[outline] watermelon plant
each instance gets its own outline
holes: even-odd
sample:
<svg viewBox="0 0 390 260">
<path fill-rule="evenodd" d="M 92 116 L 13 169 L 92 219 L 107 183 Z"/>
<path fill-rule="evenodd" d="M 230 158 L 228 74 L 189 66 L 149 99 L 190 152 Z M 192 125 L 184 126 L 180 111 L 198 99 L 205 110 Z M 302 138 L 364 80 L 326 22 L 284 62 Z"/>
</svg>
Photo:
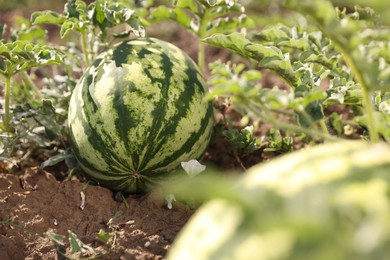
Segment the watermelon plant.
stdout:
<svg viewBox="0 0 390 260">
<path fill-rule="evenodd" d="M 205 43 L 201 40 L 206 37 L 212 35 L 217 32 L 224 33 L 235 32 L 240 28 L 244 29 L 253 26 L 253 21 L 246 16 L 245 12 L 245 7 L 237 0 L 226 1 L 218 0 L 202 0 L 198 1 L 178 0 L 173 1 L 174 7 L 169 7 L 162 5 L 150 8 L 150 12 L 149 19 L 150 23 L 160 22 L 168 19 L 176 22 L 185 28 L 198 38 L 198 64 L 202 73 L 205 72 Z"/>
<path fill-rule="evenodd" d="M 61 52 L 53 48 L 42 45 L 30 43 L 30 42 L 18 40 L 10 43 L 6 43 L 0 42 L 0 73 L 5 79 L 5 91 L 4 118 L 2 128 L 3 131 L 7 132 L 11 131 L 10 121 L 11 119 L 10 108 L 11 83 L 13 78 L 17 73 L 25 71 L 34 67 L 62 63 L 62 56 Z"/>
<path fill-rule="evenodd" d="M 90 66 L 90 60 L 95 57 L 101 46 L 108 47 L 114 38 L 122 38 L 127 37 L 132 33 L 138 36 L 144 36 L 145 33 L 144 28 L 140 23 L 139 19 L 135 14 L 133 10 L 120 3 L 114 3 L 99 0 L 88 4 L 81 0 L 72 1 L 70 0 L 64 6 L 63 14 L 51 10 L 34 12 L 31 17 L 32 24 L 54 24 L 60 26 L 60 34 L 61 38 L 66 37 L 72 31 L 76 32 L 80 35 L 82 51 L 84 56 L 84 61 L 86 66 Z M 121 31 L 120 33 L 109 32 L 109 29 L 116 27 L 121 24 L 129 25 L 129 29 Z"/>
<path fill-rule="evenodd" d="M 120 43 L 99 55 L 80 80 L 72 95 L 69 107 L 69 130 L 74 152 L 83 170 L 97 182 L 118 191 L 133 192 L 141 192 L 179 166 L 181 162 L 196 159 L 203 155 L 211 137 L 213 125 L 213 111 L 212 104 L 204 100 L 207 90 L 203 77 L 195 63 L 183 51 L 171 44 L 154 38 L 139 38 Z"/>
<path fill-rule="evenodd" d="M 285 24 L 270 25 L 266 28 L 249 34 L 237 33 L 225 34 L 217 33 L 203 40 L 208 44 L 228 49 L 248 59 L 255 61 L 260 68 L 272 71 L 290 87 L 291 92 L 280 88 L 259 88 L 258 84 L 237 84 L 239 73 L 224 72 L 220 75 L 221 67 L 216 71 L 217 81 L 215 95 L 230 95 L 237 105 L 244 107 L 246 111 L 265 121 L 271 122 L 274 126 L 300 134 L 304 134 L 318 140 L 334 140 L 334 136 L 328 134 L 334 130 L 334 120 L 326 117 L 325 110 L 335 104 L 347 105 L 355 116 L 354 122 L 347 122 L 357 128 L 363 128 L 365 138 L 377 141 L 381 138 L 388 140 L 388 116 L 384 111 L 386 96 L 388 89 L 388 60 L 386 51 L 389 38 L 386 33 L 388 27 L 382 22 L 379 14 L 375 14 L 374 10 L 367 6 L 365 8 L 341 5 L 336 7 L 329 1 L 320 0 L 303 2 L 293 1 L 278 1 L 280 7 L 296 11 L 297 16 L 291 15 L 291 20 Z M 280 115 L 289 117 L 292 124 L 279 120 Z M 379 109 L 379 102 L 383 107 Z"/>
</svg>

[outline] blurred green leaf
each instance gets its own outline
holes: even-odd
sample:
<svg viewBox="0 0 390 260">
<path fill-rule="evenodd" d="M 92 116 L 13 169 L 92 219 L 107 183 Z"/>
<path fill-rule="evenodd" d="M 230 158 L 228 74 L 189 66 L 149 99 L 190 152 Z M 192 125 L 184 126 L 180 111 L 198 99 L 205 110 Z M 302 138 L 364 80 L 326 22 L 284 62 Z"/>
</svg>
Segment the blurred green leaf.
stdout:
<svg viewBox="0 0 390 260">
<path fill-rule="evenodd" d="M 83 253 L 91 253 L 95 255 L 99 252 L 96 251 L 91 247 L 85 244 L 79 239 L 78 238 L 76 234 L 69 230 L 68 229 L 69 239 L 69 244 L 70 242 L 71 249 L 70 253 L 73 254 L 78 252 Z"/>
<path fill-rule="evenodd" d="M 196 13 L 198 11 L 197 8 L 197 4 L 196 0 L 174 0 L 173 2 L 174 6 L 178 7 L 179 8 L 187 8 L 193 12 L 194 13 Z"/>
<path fill-rule="evenodd" d="M 113 235 L 111 232 L 107 232 L 102 229 L 100 229 L 96 237 L 97 239 L 106 244 Z"/>
<path fill-rule="evenodd" d="M 38 12 L 34 12 L 31 16 L 31 20 L 32 24 L 61 24 L 67 19 L 58 13 L 53 11 L 36 11 Z"/>
<path fill-rule="evenodd" d="M 0 41 L 3 40 L 6 28 L 7 28 L 6 25 L 7 24 L 4 24 L 0 23 Z"/>
<path fill-rule="evenodd" d="M 65 244 L 64 245 L 65 236 L 51 232 L 45 232 L 45 235 L 50 239 L 56 243 L 56 244 L 64 246 Z"/>
</svg>

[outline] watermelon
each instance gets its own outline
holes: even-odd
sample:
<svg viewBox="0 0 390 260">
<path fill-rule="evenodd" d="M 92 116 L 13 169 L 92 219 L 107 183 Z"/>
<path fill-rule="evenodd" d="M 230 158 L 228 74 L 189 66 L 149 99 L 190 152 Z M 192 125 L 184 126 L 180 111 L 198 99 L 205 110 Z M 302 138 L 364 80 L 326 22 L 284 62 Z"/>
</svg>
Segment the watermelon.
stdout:
<svg viewBox="0 0 390 260">
<path fill-rule="evenodd" d="M 383 143 L 374 144 L 362 141 L 343 141 L 319 145 L 296 151 L 250 168 L 246 173 L 227 183 L 225 176 L 218 178 L 204 175 L 191 182 L 176 184 L 170 190 L 178 197 L 189 196 L 193 199 L 201 199 L 209 196 L 210 200 L 202 205 L 177 236 L 167 255 L 167 260 L 230 259 L 385 259 L 390 255 L 390 176 L 390 145 Z"/>
<path fill-rule="evenodd" d="M 204 99 L 207 90 L 204 79 L 197 66 L 186 53 L 170 43 L 153 38 L 138 38 L 119 43 L 112 48 L 100 54 L 80 79 L 72 94 L 69 107 L 68 122 L 71 143 L 75 156 L 86 175 L 101 185 L 116 191 L 135 193 L 146 191 L 158 181 L 167 177 L 184 161 L 200 158 L 204 153 L 211 138 L 213 126 L 213 105 Z"/>
</svg>

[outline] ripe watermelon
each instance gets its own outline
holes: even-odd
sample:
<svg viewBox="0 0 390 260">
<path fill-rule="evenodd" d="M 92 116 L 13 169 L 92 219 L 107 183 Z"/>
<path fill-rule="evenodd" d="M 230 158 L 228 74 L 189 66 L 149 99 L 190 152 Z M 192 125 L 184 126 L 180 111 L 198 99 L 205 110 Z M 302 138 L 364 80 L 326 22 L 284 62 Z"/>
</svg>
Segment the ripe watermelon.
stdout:
<svg viewBox="0 0 390 260">
<path fill-rule="evenodd" d="M 203 77 L 195 63 L 181 50 L 172 44 L 153 38 L 139 38 L 117 44 L 111 49 L 99 55 L 81 78 L 73 93 L 70 101 L 68 121 L 70 137 L 75 155 L 85 174 L 102 185 L 117 191 L 132 192 L 140 192 L 144 191 L 179 166 L 181 162 L 199 158 L 203 155 L 211 137 L 213 125 L 213 112 L 212 103 L 204 101 L 204 96 L 207 91 Z"/>
</svg>

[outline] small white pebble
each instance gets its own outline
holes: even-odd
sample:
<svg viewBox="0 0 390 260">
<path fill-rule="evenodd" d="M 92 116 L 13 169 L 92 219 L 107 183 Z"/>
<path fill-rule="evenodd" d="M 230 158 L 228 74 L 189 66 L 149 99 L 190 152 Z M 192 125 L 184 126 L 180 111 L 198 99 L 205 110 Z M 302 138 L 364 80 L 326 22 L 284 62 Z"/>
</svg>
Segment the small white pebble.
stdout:
<svg viewBox="0 0 390 260">
<path fill-rule="evenodd" d="M 55 218 L 54 220 L 54 225 L 57 226 L 58 224 L 57 220 Z"/>
<path fill-rule="evenodd" d="M 148 241 L 146 243 L 145 241 L 144 247 L 149 247 L 151 243 Z"/>
<path fill-rule="evenodd" d="M 85 195 L 82 191 L 80 192 L 81 200 L 80 209 L 83 210 L 84 210 L 85 206 Z"/>
<path fill-rule="evenodd" d="M 173 201 L 176 201 L 176 199 L 174 195 L 172 194 L 170 194 L 166 196 L 165 199 L 167 202 L 167 207 L 168 209 L 172 209 L 172 205 Z"/>
</svg>

